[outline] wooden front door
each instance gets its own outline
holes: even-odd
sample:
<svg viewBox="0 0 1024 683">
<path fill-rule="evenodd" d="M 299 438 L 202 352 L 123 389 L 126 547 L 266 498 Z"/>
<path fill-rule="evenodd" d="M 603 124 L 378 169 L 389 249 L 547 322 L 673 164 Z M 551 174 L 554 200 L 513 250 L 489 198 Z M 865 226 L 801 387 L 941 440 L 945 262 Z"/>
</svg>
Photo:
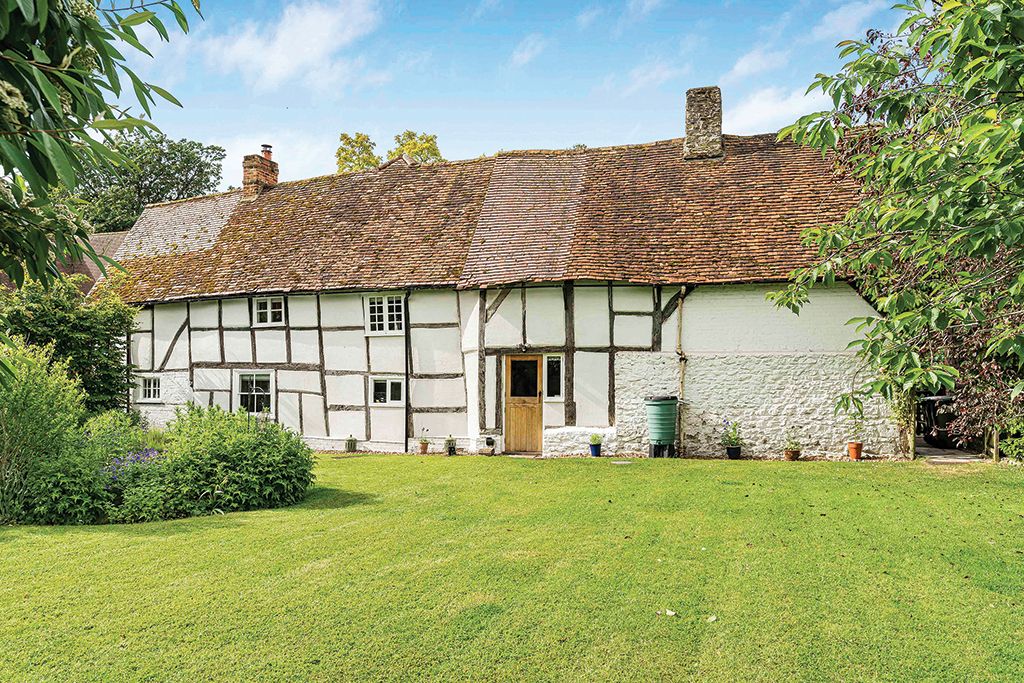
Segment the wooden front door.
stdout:
<svg viewBox="0 0 1024 683">
<path fill-rule="evenodd" d="M 518 355 L 506 357 L 505 372 L 505 452 L 540 453 L 542 449 L 543 413 L 542 355 Z"/>
</svg>

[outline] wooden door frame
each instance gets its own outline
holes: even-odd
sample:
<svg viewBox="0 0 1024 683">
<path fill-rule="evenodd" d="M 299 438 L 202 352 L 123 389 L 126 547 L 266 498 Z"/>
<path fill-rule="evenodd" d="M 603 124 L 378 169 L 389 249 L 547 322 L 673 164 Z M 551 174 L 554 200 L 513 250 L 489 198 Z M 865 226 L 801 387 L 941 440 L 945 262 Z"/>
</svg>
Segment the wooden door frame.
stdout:
<svg viewBox="0 0 1024 683">
<path fill-rule="evenodd" d="M 502 408 L 505 428 L 505 452 L 542 453 L 543 445 L 544 413 L 544 353 L 513 353 L 504 355 L 503 366 L 504 391 L 502 397 L 503 404 Z M 509 411 L 512 385 L 511 376 L 512 360 L 535 360 L 537 367 L 537 381 L 538 395 L 536 399 L 538 407 L 539 417 L 537 424 L 536 442 L 538 446 L 537 451 L 510 450 L 508 446 L 508 434 L 511 427 L 511 421 Z"/>
</svg>

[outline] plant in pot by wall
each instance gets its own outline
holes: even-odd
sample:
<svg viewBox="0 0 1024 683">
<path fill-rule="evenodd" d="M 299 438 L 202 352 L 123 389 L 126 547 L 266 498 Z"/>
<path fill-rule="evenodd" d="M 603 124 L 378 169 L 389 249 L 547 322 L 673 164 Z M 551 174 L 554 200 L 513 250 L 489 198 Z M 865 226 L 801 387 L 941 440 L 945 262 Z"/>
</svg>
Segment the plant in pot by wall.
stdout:
<svg viewBox="0 0 1024 683">
<path fill-rule="evenodd" d="M 784 459 L 787 461 L 794 461 L 799 459 L 801 455 L 802 445 L 800 441 L 798 432 L 794 429 L 787 430 L 786 441 L 784 447 Z"/>
<path fill-rule="evenodd" d="M 739 459 L 741 455 L 741 450 L 744 442 L 741 435 L 740 427 L 740 422 L 736 421 L 731 421 L 727 419 L 723 421 L 723 432 L 721 438 L 721 443 L 725 448 L 728 459 Z"/>
<path fill-rule="evenodd" d="M 858 414 L 854 416 L 851 428 L 851 437 L 847 444 L 848 455 L 851 460 L 857 461 L 861 460 L 863 451 L 863 435 L 864 421 L 863 414 Z"/>
<path fill-rule="evenodd" d="M 590 455 L 593 457 L 600 457 L 601 453 L 601 448 L 603 441 L 603 436 L 600 434 L 592 434 L 590 437 Z"/>
<path fill-rule="evenodd" d="M 446 455 L 451 456 L 456 455 L 456 441 L 450 434 L 445 440 L 445 451 Z"/>
<path fill-rule="evenodd" d="M 419 449 L 421 454 L 426 454 L 428 451 L 429 441 L 426 435 L 427 430 L 425 429 L 421 432 L 421 436 L 419 440 Z"/>
<path fill-rule="evenodd" d="M 357 441 L 352 434 L 345 440 L 345 449 L 347 453 L 352 453 L 357 451 Z"/>
</svg>

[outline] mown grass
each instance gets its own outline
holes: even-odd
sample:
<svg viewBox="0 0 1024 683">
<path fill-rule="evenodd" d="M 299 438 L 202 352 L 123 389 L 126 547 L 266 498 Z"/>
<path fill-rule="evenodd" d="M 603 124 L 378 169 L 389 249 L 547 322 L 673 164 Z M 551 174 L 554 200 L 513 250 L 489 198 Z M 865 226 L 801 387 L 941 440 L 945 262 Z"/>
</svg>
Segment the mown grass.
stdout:
<svg viewBox="0 0 1024 683">
<path fill-rule="evenodd" d="M 318 486 L 305 504 L 292 508 L 132 526 L 0 528 L 0 680 L 340 680 L 355 679 L 574 680 L 1023 680 L 1024 671 L 1024 471 L 991 465 L 941 468 L 921 464 L 644 461 L 618 466 L 607 460 L 528 461 L 505 458 L 323 455 L 318 464 Z"/>
</svg>

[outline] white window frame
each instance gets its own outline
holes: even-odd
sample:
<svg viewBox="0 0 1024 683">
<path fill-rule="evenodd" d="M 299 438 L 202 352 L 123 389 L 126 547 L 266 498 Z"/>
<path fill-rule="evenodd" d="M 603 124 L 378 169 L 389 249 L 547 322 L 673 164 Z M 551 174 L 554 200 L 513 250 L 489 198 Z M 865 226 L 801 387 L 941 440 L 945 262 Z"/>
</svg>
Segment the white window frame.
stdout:
<svg viewBox="0 0 1024 683">
<path fill-rule="evenodd" d="M 253 299 L 253 327 L 260 327 L 284 326 L 286 320 L 285 305 L 286 307 L 285 297 L 281 296 L 269 296 L 267 297 L 257 297 Z M 267 321 L 259 322 L 259 309 L 262 302 L 266 304 Z M 273 320 L 274 306 L 275 302 L 280 304 L 280 310 L 281 318 L 278 322 Z"/>
<path fill-rule="evenodd" d="M 402 336 L 405 331 L 405 299 L 404 294 L 398 293 L 378 292 L 364 295 L 363 299 L 365 330 L 366 336 Z M 383 317 L 382 323 L 384 329 L 373 329 L 373 322 L 371 318 L 371 302 L 379 298 L 383 307 L 382 313 Z M 393 317 L 393 313 L 389 308 L 398 303 L 397 319 Z"/>
<path fill-rule="evenodd" d="M 162 384 L 161 376 L 156 374 L 136 374 L 137 379 L 136 394 L 136 403 L 143 404 L 159 404 L 163 403 Z M 148 381 L 156 381 L 156 396 L 147 398 L 145 395 L 145 383 Z"/>
<path fill-rule="evenodd" d="M 564 402 L 565 386 L 565 354 L 561 353 L 548 353 L 543 355 L 543 401 L 553 403 Z M 561 390 L 558 396 L 549 397 L 547 392 L 548 386 L 548 358 L 556 358 L 560 359 L 560 383 L 559 385 Z"/>
<path fill-rule="evenodd" d="M 368 378 L 369 385 L 368 390 L 369 407 L 399 407 L 405 405 L 405 381 L 403 377 L 389 376 L 372 376 Z M 387 387 L 386 402 L 380 403 L 374 401 L 374 382 L 387 382 Z M 399 385 L 402 397 L 398 401 L 391 399 L 391 389 L 394 384 Z"/>
<path fill-rule="evenodd" d="M 276 400 L 276 372 L 272 370 L 257 368 L 250 368 L 246 369 L 237 369 L 233 370 L 232 381 L 232 404 L 233 410 L 239 410 L 241 406 L 240 398 L 241 394 L 241 378 L 245 375 L 268 375 L 270 380 L 269 387 L 270 410 L 267 414 L 272 418 L 276 418 L 277 403 Z M 249 413 L 253 415 L 261 415 L 264 413 Z"/>
</svg>

